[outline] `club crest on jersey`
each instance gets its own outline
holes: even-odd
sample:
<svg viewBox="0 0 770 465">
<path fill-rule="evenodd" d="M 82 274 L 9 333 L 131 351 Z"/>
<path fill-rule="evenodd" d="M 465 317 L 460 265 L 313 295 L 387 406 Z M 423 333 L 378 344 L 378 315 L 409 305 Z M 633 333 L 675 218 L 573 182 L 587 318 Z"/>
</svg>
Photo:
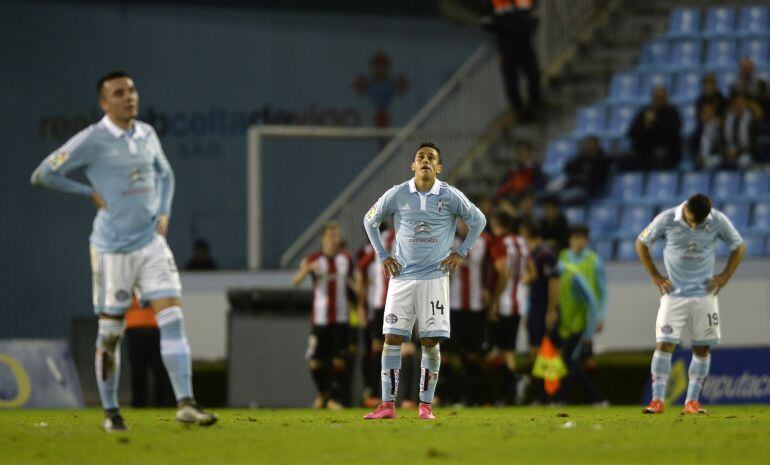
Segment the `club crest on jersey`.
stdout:
<svg viewBox="0 0 770 465">
<path fill-rule="evenodd" d="M 54 171 L 58 170 L 69 158 L 69 154 L 66 150 L 62 150 L 57 153 L 51 155 L 48 162 L 51 169 Z"/>
<path fill-rule="evenodd" d="M 445 205 L 445 201 L 443 200 L 438 200 L 437 202 L 438 212 L 440 213 Z"/>
<path fill-rule="evenodd" d="M 141 172 L 138 167 L 130 173 L 129 178 L 129 186 L 133 186 L 135 183 L 144 181 L 144 179 Z"/>
<path fill-rule="evenodd" d="M 398 316 L 392 313 L 390 314 L 388 314 L 385 318 L 385 322 L 389 324 L 395 324 L 398 320 Z"/>
<path fill-rule="evenodd" d="M 429 233 L 431 232 L 431 228 L 428 224 L 424 222 L 420 222 L 420 223 L 416 225 L 414 230 L 415 234 L 425 233 Z"/>
</svg>

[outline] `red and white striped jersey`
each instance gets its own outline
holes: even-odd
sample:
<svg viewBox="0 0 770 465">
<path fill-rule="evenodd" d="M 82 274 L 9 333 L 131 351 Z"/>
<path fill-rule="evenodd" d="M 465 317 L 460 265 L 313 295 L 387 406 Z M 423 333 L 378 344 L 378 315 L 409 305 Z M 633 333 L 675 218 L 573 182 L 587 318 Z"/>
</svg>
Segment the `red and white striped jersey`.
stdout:
<svg viewBox="0 0 770 465">
<path fill-rule="evenodd" d="M 501 258 L 506 258 L 508 269 L 512 273 L 499 300 L 499 316 L 525 315 L 528 313 L 528 302 L 529 286 L 522 282 L 527 267 L 528 251 L 525 243 L 522 238 L 514 234 L 509 234 L 498 239 L 492 250 L 492 258 L 496 261 Z"/>
<path fill-rule="evenodd" d="M 385 308 L 385 304 L 389 280 L 377 258 L 374 249 L 371 245 L 367 245 L 362 250 L 357 265 L 360 272 L 364 274 L 367 282 L 367 305 L 370 317 L 373 310 Z M 391 252 L 395 239 L 395 231 L 391 229 L 381 233 L 381 239 L 387 251 Z"/>
<path fill-rule="evenodd" d="M 493 240 L 492 236 L 486 232 L 482 232 L 481 236 L 473 245 L 463 263 L 455 270 L 450 279 L 450 309 L 455 310 L 480 312 L 484 310 L 482 296 L 485 284 L 484 275 L 484 268 Z M 464 239 L 455 236 L 454 248 L 457 249 Z"/>
<path fill-rule="evenodd" d="M 352 276 L 354 268 L 353 260 L 346 251 L 341 251 L 332 257 L 327 256 L 320 252 L 314 253 L 307 257 L 308 264 L 316 263 L 316 268 L 311 274 L 313 286 L 313 298 L 312 321 L 314 325 L 322 326 L 331 324 L 348 322 L 348 308 L 347 279 Z"/>
</svg>

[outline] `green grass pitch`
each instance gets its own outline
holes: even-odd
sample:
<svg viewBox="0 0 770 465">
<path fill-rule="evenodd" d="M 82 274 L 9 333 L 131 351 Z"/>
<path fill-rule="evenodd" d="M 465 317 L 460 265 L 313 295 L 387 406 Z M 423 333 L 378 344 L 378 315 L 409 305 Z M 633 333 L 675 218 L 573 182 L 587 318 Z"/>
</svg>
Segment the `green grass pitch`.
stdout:
<svg viewBox="0 0 770 465">
<path fill-rule="evenodd" d="M 365 421 L 360 418 L 365 412 L 359 409 L 336 412 L 305 410 L 219 410 L 220 422 L 209 429 L 183 426 L 173 422 L 173 410 L 123 410 L 131 431 L 121 434 L 106 434 L 99 429 L 101 414 L 100 410 L 36 410 L 0 411 L 0 461 L 3 465 L 136 464 L 316 464 L 423 463 L 446 464 L 697 464 L 770 464 L 770 406 L 711 407 L 708 415 L 681 417 L 678 407 L 672 407 L 663 415 L 641 415 L 641 407 L 614 407 L 605 409 L 584 407 L 471 408 L 467 409 L 437 408 L 437 421 L 416 420 L 416 411 L 399 410 L 399 419 L 384 421 Z"/>
</svg>

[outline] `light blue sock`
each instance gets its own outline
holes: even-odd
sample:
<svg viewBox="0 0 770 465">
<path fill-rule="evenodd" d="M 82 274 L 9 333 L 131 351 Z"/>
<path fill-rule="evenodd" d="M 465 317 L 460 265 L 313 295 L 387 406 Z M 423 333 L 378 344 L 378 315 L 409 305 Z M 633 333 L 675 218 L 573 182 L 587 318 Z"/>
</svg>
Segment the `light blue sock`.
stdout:
<svg viewBox="0 0 770 465">
<path fill-rule="evenodd" d="M 686 400 L 686 402 L 693 401 L 697 401 L 699 398 L 700 392 L 707 377 L 710 369 L 710 353 L 703 357 L 693 354 L 689 367 L 688 372 L 689 379 Z"/>
<path fill-rule="evenodd" d="M 427 403 L 431 403 L 433 399 L 438 379 L 440 363 L 441 362 L 440 347 L 438 343 L 432 347 L 422 346 L 421 369 L 419 396 L 421 402 Z"/>
<path fill-rule="evenodd" d="M 397 394 L 401 364 L 401 345 L 394 345 L 384 344 L 381 358 L 382 368 L 381 374 L 382 390 L 382 402 L 394 402 Z"/>
<path fill-rule="evenodd" d="M 665 395 L 666 387 L 671 368 L 671 364 L 672 354 L 658 350 L 656 350 L 653 356 L 651 365 L 652 381 L 652 399 L 665 400 Z"/>
<path fill-rule="evenodd" d="M 160 337 L 161 355 L 174 391 L 177 401 L 193 398 L 190 347 L 185 334 L 181 307 L 175 306 L 164 309 L 156 314 L 156 318 L 160 331 Z"/>
<path fill-rule="evenodd" d="M 124 331 L 124 322 L 120 320 L 102 318 L 98 320 L 98 331 L 95 346 L 95 364 L 97 384 L 102 404 L 105 410 L 118 409 L 118 389 L 120 369 L 120 345 Z"/>
</svg>

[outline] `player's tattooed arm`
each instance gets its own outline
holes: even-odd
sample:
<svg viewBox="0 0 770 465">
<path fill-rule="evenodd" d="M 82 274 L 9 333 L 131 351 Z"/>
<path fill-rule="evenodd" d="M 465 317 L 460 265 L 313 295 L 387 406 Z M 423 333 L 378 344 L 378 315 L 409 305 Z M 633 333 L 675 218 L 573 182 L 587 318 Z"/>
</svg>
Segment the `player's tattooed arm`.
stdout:
<svg viewBox="0 0 770 465">
<path fill-rule="evenodd" d="M 389 257 L 383 260 L 381 264 L 387 276 L 391 278 L 395 278 L 400 273 L 401 269 L 401 265 L 394 257 Z"/>
<path fill-rule="evenodd" d="M 667 294 L 673 290 L 673 284 L 669 279 L 659 273 L 652 259 L 648 246 L 639 240 L 637 238 L 636 245 L 636 251 L 645 269 L 649 275 L 653 283 L 658 289 L 662 295 Z"/>
<path fill-rule="evenodd" d="M 741 243 L 737 248 L 732 251 L 730 255 L 723 271 L 719 274 L 710 279 L 706 286 L 708 291 L 713 293 L 715 295 L 725 286 L 740 263 L 745 253 L 746 248 L 745 243 Z"/>
</svg>

